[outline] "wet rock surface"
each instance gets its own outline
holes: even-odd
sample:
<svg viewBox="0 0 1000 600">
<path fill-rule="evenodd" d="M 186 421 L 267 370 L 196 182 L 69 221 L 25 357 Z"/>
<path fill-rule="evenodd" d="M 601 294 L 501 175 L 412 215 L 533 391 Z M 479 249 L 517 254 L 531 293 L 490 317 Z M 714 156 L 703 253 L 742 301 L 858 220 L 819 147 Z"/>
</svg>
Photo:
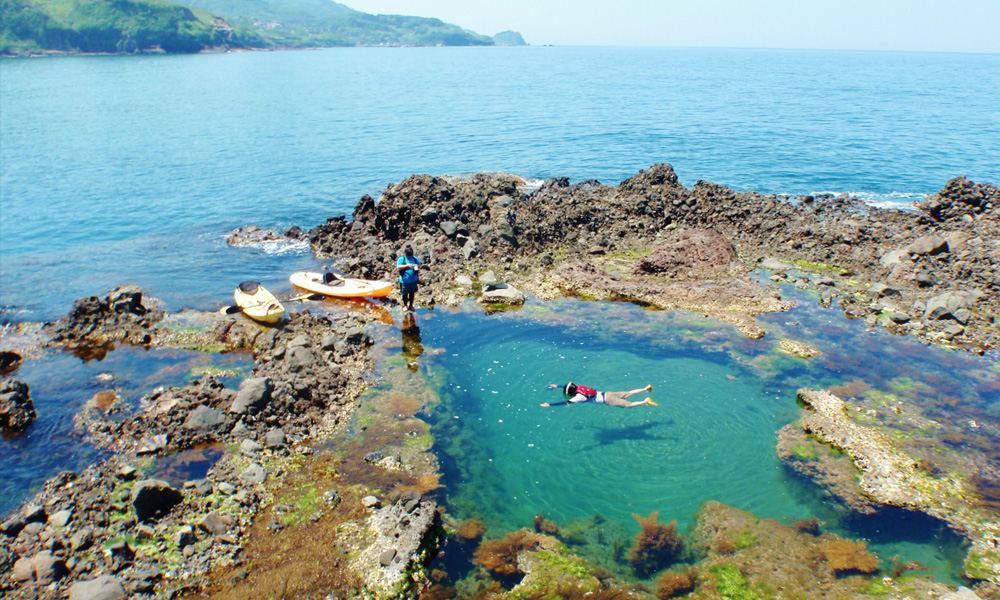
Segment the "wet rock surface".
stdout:
<svg viewBox="0 0 1000 600">
<path fill-rule="evenodd" d="M 73 348 L 101 347 L 118 341 L 136 345 L 150 345 L 155 334 L 155 326 L 164 316 L 163 311 L 145 306 L 142 291 L 136 286 L 128 285 L 114 289 L 104 298 L 93 296 L 77 300 L 68 316 L 52 325 L 50 331 L 53 343 Z"/>
<path fill-rule="evenodd" d="M 37 415 L 30 393 L 29 387 L 26 383 L 11 379 L 0 382 L 0 432 L 16 432 L 23 431 L 36 419 Z"/>
<path fill-rule="evenodd" d="M 943 521 L 970 541 L 966 569 L 969 578 L 986 580 L 993 589 L 1000 588 L 1000 558 L 996 551 L 1000 544 L 1000 523 L 993 512 L 979 503 L 962 479 L 945 474 L 930 473 L 920 461 L 902 451 L 884 431 L 858 423 L 845 402 L 827 390 L 799 389 L 798 398 L 806 410 L 799 424 L 787 426 L 779 437 L 778 454 L 796 471 L 817 481 L 852 509 L 864 513 L 875 512 L 882 505 L 923 512 Z M 854 474 L 845 471 L 846 462 L 842 460 L 817 461 L 814 456 L 804 460 L 801 454 L 797 457 L 793 443 L 805 444 L 805 438 L 792 432 L 798 428 L 802 433 L 847 454 L 854 468 Z"/>
</svg>

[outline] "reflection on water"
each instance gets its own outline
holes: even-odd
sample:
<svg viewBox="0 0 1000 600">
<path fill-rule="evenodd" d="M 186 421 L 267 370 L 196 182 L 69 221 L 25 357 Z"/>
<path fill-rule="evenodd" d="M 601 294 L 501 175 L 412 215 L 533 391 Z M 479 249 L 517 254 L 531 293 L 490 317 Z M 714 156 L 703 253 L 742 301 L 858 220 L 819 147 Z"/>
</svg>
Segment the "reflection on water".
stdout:
<svg viewBox="0 0 1000 600">
<path fill-rule="evenodd" d="M 12 376 L 28 384 L 39 417 L 25 432 L 17 436 L 0 438 L 0 517 L 14 510 L 37 490 L 45 480 L 64 470 L 78 471 L 103 458 L 105 453 L 88 442 L 84 433 L 75 425 L 74 416 L 88 404 L 114 418 L 123 418 L 138 407 L 140 399 L 158 386 L 182 386 L 191 380 L 210 373 L 232 388 L 252 365 L 252 358 L 245 354 L 216 355 L 176 349 L 149 349 L 125 346 L 98 357 L 90 355 L 83 359 L 69 352 L 53 351 L 35 359 L 25 360 Z"/>
<path fill-rule="evenodd" d="M 401 327 L 402 343 L 401 353 L 407 363 L 408 368 L 412 372 L 416 372 L 418 368 L 417 358 L 425 351 L 421 343 L 420 329 L 416 324 L 414 313 L 408 312 L 404 314 Z"/>
<path fill-rule="evenodd" d="M 690 527 L 700 504 L 711 499 L 787 523 L 816 516 L 827 524 L 826 529 L 870 540 L 872 549 L 888 564 L 894 558 L 928 564 L 941 581 L 956 582 L 963 556 L 960 541 L 939 522 L 921 514 L 893 511 L 867 520 L 848 514 L 783 467 L 775 455 L 775 432 L 800 416 L 794 397 L 799 387 L 834 388 L 860 405 L 872 426 L 891 426 L 902 449 L 944 472 L 982 462 L 980 490 L 997 490 L 997 394 L 1000 372 L 997 360 L 929 347 L 911 339 L 866 330 L 860 321 L 847 321 L 840 310 L 822 308 L 804 293 L 790 290 L 786 295 L 801 295 L 798 309 L 762 318 L 769 333 L 763 340 L 748 340 L 730 326 L 686 313 L 647 310 L 624 304 L 567 300 L 528 304 L 520 311 L 485 316 L 473 309 L 445 314 L 422 333 L 424 341 L 446 352 L 423 360 L 434 364 L 442 378 L 441 403 L 428 409 L 450 509 L 456 519 L 480 518 L 496 534 L 530 525 L 539 511 L 561 524 L 585 521 L 597 513 L 634 533 L 637 528 L 630 514 L 660 511 L 665 522 L 677 518 L 682 529 Z M 637 381 L 653 383 L 657 407 L 621 411 L 594 404 L 538 409 L 539 402 L 553 400 L 545 385 L 577 377 L 587 372 L 588 384 L 604 389 L 629 389 Z M 782 338 L 808 343 L 822 354 L 806 361 L 780 350 Z M 946 453 L 929 436 L 943 436 L 957 451 Z"/>
</svg>

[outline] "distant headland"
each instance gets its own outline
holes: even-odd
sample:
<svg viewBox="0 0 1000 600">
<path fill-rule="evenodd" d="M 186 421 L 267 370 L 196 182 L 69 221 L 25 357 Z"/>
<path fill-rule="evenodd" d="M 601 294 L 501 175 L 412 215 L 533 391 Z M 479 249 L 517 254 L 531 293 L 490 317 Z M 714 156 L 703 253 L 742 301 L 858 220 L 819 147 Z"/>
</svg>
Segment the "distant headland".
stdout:
<svg viewBox="0 0 1000 600">
<path fill-rule="evenodd" d="M 11 0 L 3 3 L 0 31 L 0 55 L 173 53 L 189 53 L 238 50 L 270 50 L 325 47 L 383 46 L 508 46 L 527 45 L 519 32 L 505 31 L 493 37 L 476 33 L 434 18 L 367 14 L 330 0 L 194 0 L 181 4 L 164 0 Z"/>
</svg>

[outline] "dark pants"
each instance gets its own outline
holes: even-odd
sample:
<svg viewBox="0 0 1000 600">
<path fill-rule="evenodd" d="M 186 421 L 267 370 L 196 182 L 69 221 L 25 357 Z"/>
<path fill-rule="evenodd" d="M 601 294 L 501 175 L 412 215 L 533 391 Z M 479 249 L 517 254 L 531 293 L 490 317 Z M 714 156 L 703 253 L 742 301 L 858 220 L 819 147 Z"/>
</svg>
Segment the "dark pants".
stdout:
<svg viewBox="0 0 1000 600">
<path fill-rule="evenodd" d="M 418 287 L 418 283 L 401 283 L 400 288 L 403 304 L 406 306 L 412 307 Z"/>
</svg>

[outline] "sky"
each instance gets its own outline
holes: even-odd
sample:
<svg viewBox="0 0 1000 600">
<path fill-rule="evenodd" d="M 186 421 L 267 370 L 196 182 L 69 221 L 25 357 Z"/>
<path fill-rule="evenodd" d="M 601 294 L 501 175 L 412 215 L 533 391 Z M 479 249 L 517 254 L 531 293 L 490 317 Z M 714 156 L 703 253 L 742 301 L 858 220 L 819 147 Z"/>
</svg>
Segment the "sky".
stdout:
<svg viewBox="0 0 1000 600">
<path fill-rule="evenodd" d="M 488 36 L 506 30 L 519 31 L 530 45 L 566 45 L 781 48 L 1000 53 L 1000 0 L 420 0 L 339 0 L 343 4 L 366 13 L 434 17 Z"/>
</svg>

